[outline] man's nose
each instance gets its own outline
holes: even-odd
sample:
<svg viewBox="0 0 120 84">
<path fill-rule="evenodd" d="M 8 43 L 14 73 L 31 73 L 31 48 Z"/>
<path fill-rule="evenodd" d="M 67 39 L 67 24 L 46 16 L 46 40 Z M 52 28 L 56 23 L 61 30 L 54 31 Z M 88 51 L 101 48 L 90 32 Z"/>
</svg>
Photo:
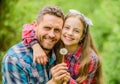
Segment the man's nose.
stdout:
<svg viewBox="0 0 120 84">
<path fill-rule="evenodd" d="M 51 38 L 55 37 L 55 35 L 54 30 L 50 30 L 52 31 L 49 31 L 49 35 Z"/>
</svg>

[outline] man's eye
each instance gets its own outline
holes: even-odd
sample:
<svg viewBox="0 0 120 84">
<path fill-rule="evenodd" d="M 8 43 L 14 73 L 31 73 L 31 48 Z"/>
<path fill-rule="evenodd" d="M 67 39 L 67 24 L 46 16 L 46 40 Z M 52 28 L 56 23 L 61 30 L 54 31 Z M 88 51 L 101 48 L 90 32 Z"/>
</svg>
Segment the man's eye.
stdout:
<svg viewBox="0 0 120 84">
<path fill-rule="evenodd" d="M 57 32 L 60 32 L 60 29 L 56 29 L 53 31 Z"/>
<path fill-rule="evenodd" d="M 50 27 L 43 27 L 47 30 L 50 30 Z"/>
</svg>

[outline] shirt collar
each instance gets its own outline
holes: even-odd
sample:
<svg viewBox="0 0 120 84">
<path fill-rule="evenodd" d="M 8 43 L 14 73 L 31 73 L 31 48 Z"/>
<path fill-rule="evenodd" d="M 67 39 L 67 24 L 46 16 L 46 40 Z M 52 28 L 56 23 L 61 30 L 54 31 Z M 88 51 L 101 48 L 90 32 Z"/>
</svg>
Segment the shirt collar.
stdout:
<svg viewBox="0 0 120 84">
<path fill-rule="evenodd" d="M 69 53 L 64 57 L 69 60 L 73 57 L 76 61 L 79 60 L 79 59 L 81 55 L 82 45 L 80 45 L 77 50 L 73 53 L 71 54 Z"/>
<path fill-rule="evenodd" d="M 73 55 L 73 57 L 74 57 L 76 61 L 80 58 L 82 49 L 82 45 L 81 44 Z"/>
<path fill-rule="evenodd" d="M 49 64 L 52 65 L 55 61 L 56 60 L 56 56 L 54 50 L 52 50 L 52 55 L 49 59 Z"/>
</svg>

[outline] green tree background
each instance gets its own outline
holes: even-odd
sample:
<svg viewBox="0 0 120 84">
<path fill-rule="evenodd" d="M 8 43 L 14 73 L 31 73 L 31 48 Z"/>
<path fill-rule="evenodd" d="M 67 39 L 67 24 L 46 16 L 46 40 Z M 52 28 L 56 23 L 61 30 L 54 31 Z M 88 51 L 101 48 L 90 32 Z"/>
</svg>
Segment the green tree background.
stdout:
<svg viewBox="0 0 120 84">
<path fill-rule="evenodd" d="M 20 42 L 21 41 L 21 37 L 22 25 L 26 23 L 29 23 L 35 20 L 37 16 L 39 9 L 45 5 L 56 5 L 61 7 L 65 13 L 67 13 L 69 9 L 76 9 L 80 11 L 90 18 L 91 18 L 94 24 L 94 25 L 91 29 L 92 34 L 97 45 L 99 51 L 102 58 L 103 67 L 104 79 L 105 84 L 120 84 L 120 74 L 119 76 L 120 70 L 120 33 L 119 35 L 120 29 L 120 11 L 119 13 L 120 7 L 120 0 L 0 0 L 0 62 L 2 62 L 2 59 L 5 54 L 10 47 L 16 43 Z M 0 72 L 0 84 L 2 83 L 2 75 Z M 1 66 L 0 64 L 0 68 L 1 70 Z"/>
</svg>

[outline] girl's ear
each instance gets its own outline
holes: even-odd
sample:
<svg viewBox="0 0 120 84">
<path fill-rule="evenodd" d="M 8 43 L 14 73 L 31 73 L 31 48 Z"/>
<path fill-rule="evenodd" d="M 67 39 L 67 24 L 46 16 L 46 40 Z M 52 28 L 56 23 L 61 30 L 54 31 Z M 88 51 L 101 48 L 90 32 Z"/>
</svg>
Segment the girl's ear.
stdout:
<svg viewBox="0 0 120 84">
<path fill-rule="evenodd" d="M 84 32 L 83 32 L 80 39 L 79 43 L 82 43 L 85 37 L 85 36 Z"/>
</svg>

